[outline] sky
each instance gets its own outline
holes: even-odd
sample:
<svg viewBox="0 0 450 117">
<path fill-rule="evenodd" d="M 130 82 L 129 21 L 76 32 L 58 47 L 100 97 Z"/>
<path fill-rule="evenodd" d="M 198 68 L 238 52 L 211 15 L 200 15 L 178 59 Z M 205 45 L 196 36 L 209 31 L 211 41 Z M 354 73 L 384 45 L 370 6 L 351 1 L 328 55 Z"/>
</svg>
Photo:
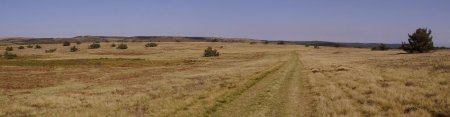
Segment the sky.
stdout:
<svg viewBox="0 0 450 117">
<path fill-rule="evenodd" d="M 343 42 L 364 42 L 387 43 L 399 43 L 408 39 L 407 34 L 413 32 L 418 28 L 430 28 L 433 32 L 435 45 L 443 45 L 450 46 L 450 0 L 0 0 L 0 37 L 71 37 L 83 35 L 120 36 L 198 36 L 231 37 L 277 40 L 304 41 L 311 40 Z"/>
</svg>

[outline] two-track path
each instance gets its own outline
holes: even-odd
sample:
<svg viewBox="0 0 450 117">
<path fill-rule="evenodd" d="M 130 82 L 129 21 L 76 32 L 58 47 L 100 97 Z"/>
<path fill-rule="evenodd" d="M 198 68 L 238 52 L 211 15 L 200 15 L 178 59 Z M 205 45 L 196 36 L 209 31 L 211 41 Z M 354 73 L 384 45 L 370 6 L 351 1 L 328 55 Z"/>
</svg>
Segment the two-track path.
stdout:
<svg viewBox="0 0 450 117">
<path fill-rule="evenodd" d="M 310 101 L 307 92 L 306 79 L 303 74 L 305 73 L 301 61 L 299 60 L 299 56 L 298 52 L 291 52 L 291 58 L 277 70 L 267 75 L 259 81 L 254 85 L 238 95 L 233 100 L 222 105 L 213 113 L 208 114 L 208 116 L 216 116 L 239 117 L 243 116 L 248 117 L 281 116 L 295 117 L 300 116 L 310 116 L 311 107 L 308 106 Z"/>
</svg>

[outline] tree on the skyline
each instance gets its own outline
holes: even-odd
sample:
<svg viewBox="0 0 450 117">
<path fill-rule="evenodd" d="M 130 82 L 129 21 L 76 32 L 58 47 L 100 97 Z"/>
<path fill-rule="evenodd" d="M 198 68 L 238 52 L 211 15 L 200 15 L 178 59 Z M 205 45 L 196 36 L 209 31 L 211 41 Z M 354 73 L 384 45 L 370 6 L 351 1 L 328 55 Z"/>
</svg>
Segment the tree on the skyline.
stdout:
<svg viewBox="0 0 450 117">
<path fill-rule="evenodd" d="M 409 39 L 408 40 L 408 44 L 404 42 L 402 42 L 402 44 L 401 48 L 405 51 L 409 53 L 419 52 L 420 53 L 428 52 L 434 48 L 433 42 L 432 40 L 433 38 L 431 34 L 432 31 L 426 28 L 419 28 L 412 34 L 408 34 Z"/>
</svg>

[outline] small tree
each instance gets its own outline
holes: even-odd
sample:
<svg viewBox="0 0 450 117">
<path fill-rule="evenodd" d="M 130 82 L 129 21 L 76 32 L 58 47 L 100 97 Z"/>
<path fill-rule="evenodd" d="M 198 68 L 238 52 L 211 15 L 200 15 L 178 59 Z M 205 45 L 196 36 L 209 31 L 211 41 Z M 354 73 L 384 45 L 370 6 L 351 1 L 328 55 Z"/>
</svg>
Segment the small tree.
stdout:
<svg viewBox="0 0 450 117">
<path fill-rule="evenodd" d="M 76 47 L 76 46 L 73 46 L 70 48 L 70 52 L 76 52 L 80 50 Z"/>
<path fill-rule="evenodd" d="M 102 46 L 98 43 L 93 43 L 89 45 L 89 49 L 96 49 L 101 47 Z"/>
<path fill-rule="evenodd" d="M 5 51 L 3 55 L 4 58 L 7 59 L 12 59 L 17 57 L 17 55 L 9 52 L 7 51 Z"/>
<path fill-rule="evenodd" d="M 432 31 L 427 29 L 428 28 L 419 28 L 412 34 L 408 34 L 409 39 L 408 40 L 408 44 L 404 42 L 402 42 L 402 44 L 401 48 L 405 51 L 409 53 L 419 52 L 420 53 L 428 52 L 434 48 L 433 42 L 432 39 L 433 38 L 431 34 Z"/>
<path fill-rule="evenodd" d="M 5 50 L 8 51 L 13 51 L 13 47 L 6 47 Z"/>
<path fill-rule="evenodd" d="M 36 44 L 35 47 L 35 49 L 38 49 L 43 48 L 38 44 Z"/>
<path fill-rule="evenodd" d="M 156 47 L 158 45 L 155 43 L 149 43 L 145 44 L 145 47 Z"/>
<path fill-rule="evenodd" d="M 122 43 L 118 45 L 117 48 L 118 49 L 127 49 L 128 48 L 127 44 Z"/>
<path fill-rule="evenodd" d="M 63 41 L 63 46 L 70 46 L 70 42 L 66 41 L 64 43 Z"/>
<path fill-rule="evenodd" d="M 204 53 L 204 57 L 210 57 L 219 56 L 220 55 L 218 51 L 216 49 L 212 49 L 212 47 L 207 47 L 209 48 L 205 49 Z"/>
<path fill-rule="evenodd" d="M 19 46 L 18 49 L 25 49 L 25 47 L 23 46 Z"/>
</svg>

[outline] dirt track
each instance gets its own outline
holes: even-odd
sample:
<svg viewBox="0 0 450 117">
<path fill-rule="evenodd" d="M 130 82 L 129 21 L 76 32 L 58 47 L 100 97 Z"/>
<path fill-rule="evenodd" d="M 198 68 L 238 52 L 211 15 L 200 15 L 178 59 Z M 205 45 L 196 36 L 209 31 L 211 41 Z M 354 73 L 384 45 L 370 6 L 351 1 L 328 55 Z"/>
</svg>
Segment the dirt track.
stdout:
<svg viewBox="0 0 450 117">
<path fill-rule="evenodd" d="M 306 90 L 305 78 L 302 77 L 302 64 L 298 56 L 299 56 L 297 52 L 292 52 L 291 59 L 284 64 L 277 70 L 269 74 L 264 77 L 254 85 L 241 93 L 229 102 L 225 102 L 224 104 L 217 108 L 215 112 L 208 114 L 211 116 L 259 116 L 257 117 L 266 116 L 309 116 L 308 103 L 310 102 Z"/>
</svg>

